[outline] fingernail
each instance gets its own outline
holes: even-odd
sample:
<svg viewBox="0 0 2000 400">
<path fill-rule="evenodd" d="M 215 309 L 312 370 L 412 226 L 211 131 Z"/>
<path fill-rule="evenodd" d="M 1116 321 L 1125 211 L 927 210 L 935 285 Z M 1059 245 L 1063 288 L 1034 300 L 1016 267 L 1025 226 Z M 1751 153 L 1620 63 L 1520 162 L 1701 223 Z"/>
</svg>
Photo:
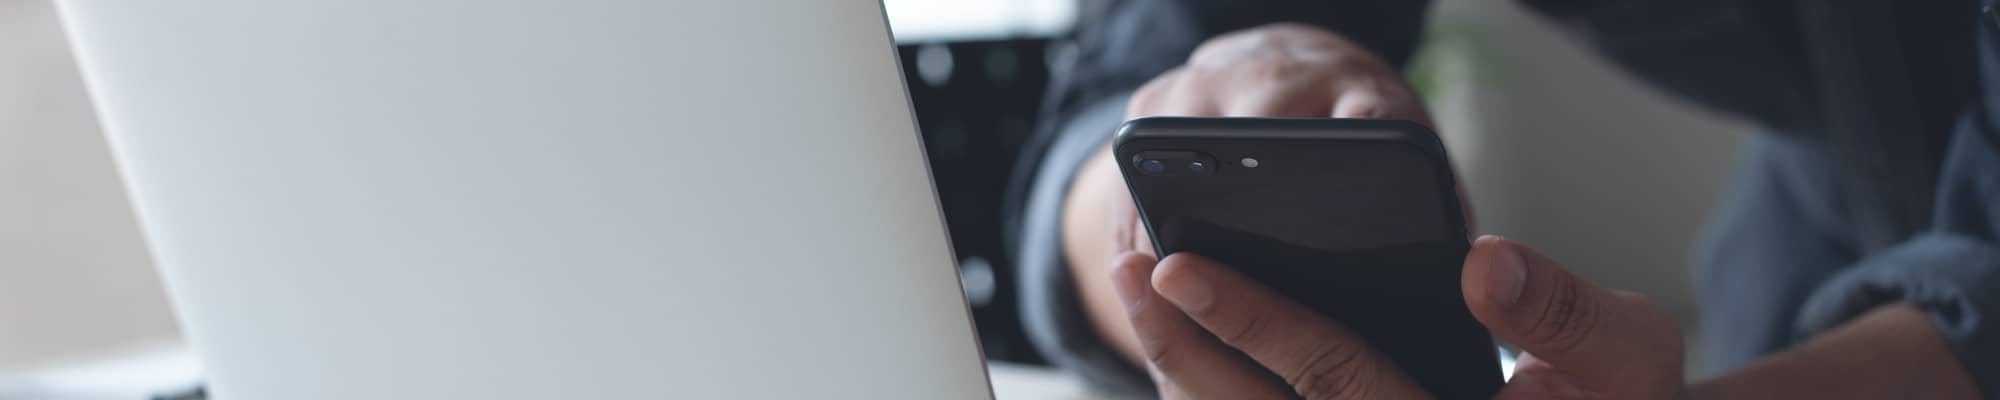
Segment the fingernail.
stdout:
<svg viewBox="0 0 2000 400">
<path fill-rule="evenodd" d="M 1186 311 L 1195 311 L 1208 308 L 1213 302 L 1214 298 L 1213 290 L 1205 280 L 1190 271 L 1180 271 L 1190 267 L 1186 265 L 1169 265 L 1163 263 L 1154 270 L 1153 284 L 1163 297 L 1172 302 L 1178 307 Z"/>
<path fill-rule="evenodd" d="M 1122 264 L 1124 258 L 1119 258 L 1120 265 L 1115 269 L 1112 277 L 1114 290 L 1127 310 L 1133 310 L 1141 298 L 1141 290 L 1138 286 L 1143 279 L 1135 279 L 1127 269 L 1133 268 Z"/>
<path fill-rule="evenodd" d="M 1504 238 L 1496 237 L 1488 237 L 1480 240 L 1492 247 L 1488 254 L 1489 278 L 1489 288 L 1488 295 L 1491 301 L 1503 307 L 1511 307 L 1517 302 L 1524 288 L 1526 277 L 1525 260 L 1509 246 Z"/>
</svg>

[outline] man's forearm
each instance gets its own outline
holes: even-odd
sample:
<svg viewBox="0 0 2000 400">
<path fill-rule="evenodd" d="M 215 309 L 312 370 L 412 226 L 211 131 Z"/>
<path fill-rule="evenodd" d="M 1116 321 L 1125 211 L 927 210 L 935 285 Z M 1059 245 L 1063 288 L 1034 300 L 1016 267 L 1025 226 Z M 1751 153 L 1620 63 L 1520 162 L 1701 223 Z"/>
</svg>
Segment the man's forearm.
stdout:
<svg viewBox="0 0 2000 400">
<path fill-rule="evenodd" d="M 1111 282 L 1111 262 L 1118 253 L 1151 249 L 1135 245 L 1136 211 L 1131 210 L 1130 200 L 1107 145 L 1084 163 L 1065 197 L 1061 235 L 1064 247 L 1064 257 L 1076 284 L 1084 313 L 1102 340 L 1135 366 L 1145 366 L 1139 344 Z"/>
<path fill-rule="evenodd" d="M 1978 399 L 1978 388 L 1926 314 L 1913 306 L 1898 304 L 1878 308 L 1794 348 L 1763 359 L 1750 365 L 1692 385 L 1692 398 L 1702 400 L 1735 399 L 1877 399 L 1900 398 L 1945 399 Z"/>
</svg>

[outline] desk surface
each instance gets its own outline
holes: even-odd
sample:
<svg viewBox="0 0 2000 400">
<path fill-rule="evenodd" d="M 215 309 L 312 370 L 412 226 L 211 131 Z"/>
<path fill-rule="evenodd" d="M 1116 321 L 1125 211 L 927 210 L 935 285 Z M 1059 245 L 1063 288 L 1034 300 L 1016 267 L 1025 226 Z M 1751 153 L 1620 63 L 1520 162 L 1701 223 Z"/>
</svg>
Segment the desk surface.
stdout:
<svg viewBox="0 0 2000 400">
<path fill-rule="evenodd" d="M 992 382 L 997 400 L 1076 400 L 1099 399 L 1103 397 L 1093 395 L 1076 377 L 1048 368 L 1001 363 L 989 363 L 989 376 Z"/>
<path fill-rule="evenodd" d="M 200 375 L 197 357 L 177 341 L 164 341 L 145 346 L 135 346 L 124 351 L 108 352 L 99 356 L 12 376 L 0 376 L 0 399 L 86 400 L 143 399 L 161 393 L 183 392 L 198 384 Z M 1093 395 L 1074 377 L 1048 368 L 1006 363 L 990 363 L 989 372 L 997 400 L 1088 400 L 1102 398 Z"/>
</svg>

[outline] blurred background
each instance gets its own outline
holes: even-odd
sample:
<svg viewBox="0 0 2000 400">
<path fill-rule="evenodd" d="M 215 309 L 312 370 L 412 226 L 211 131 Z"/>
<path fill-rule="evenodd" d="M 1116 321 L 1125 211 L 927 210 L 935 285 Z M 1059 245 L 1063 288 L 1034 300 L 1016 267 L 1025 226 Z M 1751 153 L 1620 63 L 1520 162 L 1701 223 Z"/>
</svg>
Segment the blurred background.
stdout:
<svg viewBox="0 0 2000 400">
<path fill-rule="evenodd" d="M 1676 102 L 1582 51 L 1579 45 L 1509 1 L 1440 0 L 1418 59 L 1406 73 L 1425 92 L 1477 210 L 1478 229 L 1538 246 L 1602 285 L 1643 292 L 1666 305 L 1694 332 L 1687 268 L 1690 243 L 1716 202 L 1748 127 Z M 0 0 L 0 399 L 57 398 L 173 398 L 195 387 L 199 363 L 183 348 L 49 0 Z M 1000 387 L 1002 398 L 1073 398 L 1074 385 L 1037 366 L 1043 362 L 1025 342 L 1017 316 L 1012 260 L 1001 249 L 999 204 L 1019 147 L 1032 130 L 1045 84 L 1071 58 L 1070 34 L 1092 20 L 1103 0 L 886 0 L 886 4 L 966 287 L 987 356 L 1002 364 L 995 376 L 1021 382 Z"/>
</svg>

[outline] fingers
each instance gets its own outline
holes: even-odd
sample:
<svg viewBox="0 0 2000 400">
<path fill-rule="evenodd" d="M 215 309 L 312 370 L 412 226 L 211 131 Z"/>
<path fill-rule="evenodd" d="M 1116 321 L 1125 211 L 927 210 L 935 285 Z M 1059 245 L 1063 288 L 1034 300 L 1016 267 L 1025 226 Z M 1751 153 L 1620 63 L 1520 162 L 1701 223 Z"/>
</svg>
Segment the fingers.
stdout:
<svg viewBox="0 0 2000 400">
<path fill-rule="evenodd" d="M 1152 286 L 1203 330 L 1214 333 L 1221 342 L 1241 351 L 1285 380 L 1296 393 L 1308 399 L 1423 398 L 1429 397 L 1384 357 L 1374 351 L 1358 336 L 1314 312 L 1275 293 L 1244 276 L 1203 257 L 1184 253 L 1170 256 L 1158 265 L 1152 275 Z"/>
<path fill-rule="evenodd" d="M 1339 118 L 1365 118 L 1398 119 L 1414 122 L 1427 126 L 1434 126 L 1424 106 L 1417 101 L 1417 96 L 1406 89 L 1397 86 L 1393 83 L 1367 82 L 1346 84 L 1351 88 L 1340 92 L 1339 97 L 1331 107 L 1332 116 Z"/>
<path fill-rule="evenodd" d="M 1127 107 L 1126 118 L 1134 118 L 1148 116 L 1211 116 L 1218 115 L 1220 111 L 1213 98 L 1219 96 L 1204 85 L 1204 80 L 1193 77 L 1187 67 L 1179 67 L 1162 74 L 1149 82 L 1134 93 Z"/>
<path fill-rule="evenodd" d="M 1242 117 L 1326 117 L 1330 102 L 1330 95 L 1319 93 L 1306 93 L 1308 87 L 1292 85 L 1268 85 L 1265 87 L 1239 94 L 1233 98 L 1227 99 L 1228 103 L 1223 109 L 1223 116 Z"/>
<path fill-rule="evenodd" d="M 1215 339 L 1178 309 L 1159 296 L 1150 285 L 1155 263 L 1153 257 L 1142 254 L 1130 253 L 1119 256 L 1113 271 L 1114 286 L 1125 304 L 1128 316 L 1164 397 L 1191 399 L 1284 399 L 1290 396 L 1289 391 L 1252 362 Z"/>
<path fill-rule="evenodd" d="M 1295 60 L 1260 60 L 1221 66 L 1183 66 L 1161 75 L 1137 91 L 1128 105 L 1127 117 L 1162 116 L 1298 117 L 1305 118 L 1323 117 L 1403 119 L 1430 126 L 1430 118 L 1418 96 L 1394 79 L 1398 79 L 1392 71 L 1359 72 L 1376 68 L 1364 66 L 1344 73 L 1314 72 L 1316 68 L 1328 68 Z"/>
<path fill-rule="evenodd" d="M 1555 262 L 1528 247 L 1492 235 L 1475 241 L 1463 269 L 1462 288 L 1471 312 L 1498 337 L 1523 348 L 1549 364 L 1592 382 L 1601 382 L 1616 387 L 1639 388 L 1680 383 L 1681 343 L 1677 324 L 1656 305 L 1635 294 L 1605 290 L 1574 275 Z"/>
<path fill-rule="evenodd" d="M 1304 24 L 1280 23 L 1235 31 L 1207 40 L 1192 52 L 1187 62 L 1153 79 L 1133 95 L 1126 117 L 1160 116 L 1306 117 L 1396 118 L 1432 125 L 1422 101 L 1393 66 L 1357 43 L 1334 32 Z"/>
</svg>

